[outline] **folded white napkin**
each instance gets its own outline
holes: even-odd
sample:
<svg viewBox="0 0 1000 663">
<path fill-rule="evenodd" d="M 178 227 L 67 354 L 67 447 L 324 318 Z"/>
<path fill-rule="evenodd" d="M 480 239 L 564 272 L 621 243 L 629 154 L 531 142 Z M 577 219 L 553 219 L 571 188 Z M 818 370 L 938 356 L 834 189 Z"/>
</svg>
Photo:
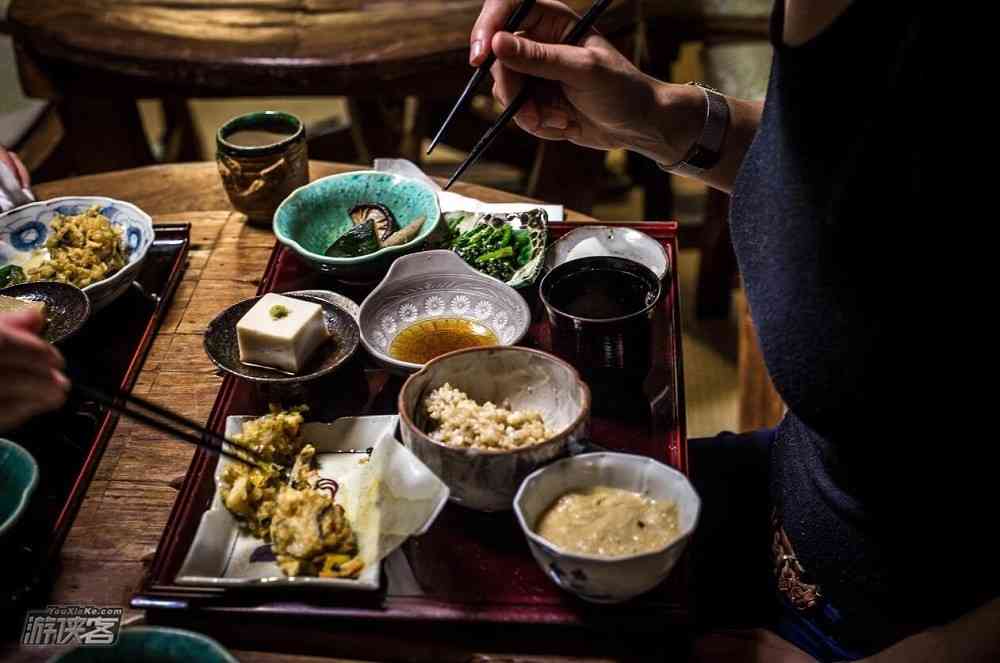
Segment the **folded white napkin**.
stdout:
<svg viewBox="0 0 1000 663">
<path fill-rule="evenodd" d="M 30 189 L 22 188 L 19 180 L 16 174 L 9 169 L 6 164 L 0 162 L 0 211 L 6 211 L 34 201 L 35 199 Z"/>
<path fill-rule="evenodd" d="M 488 203 L 456 194 L 449 191 L 442 191 L 440 187 L 413 163 L 404 159 L 376 159 L 374 163 L 374 169 L 378 171 L 392 173 L 420 180 L 438 192 L 439 202 L 442 212 L 463 211 L 489 213 L 501 213 L 520 212 L 541 208 L 545 210 L 550 221 L 564 221 L 564 207 L 560 205 L 521 203 Z"/>
</svg>

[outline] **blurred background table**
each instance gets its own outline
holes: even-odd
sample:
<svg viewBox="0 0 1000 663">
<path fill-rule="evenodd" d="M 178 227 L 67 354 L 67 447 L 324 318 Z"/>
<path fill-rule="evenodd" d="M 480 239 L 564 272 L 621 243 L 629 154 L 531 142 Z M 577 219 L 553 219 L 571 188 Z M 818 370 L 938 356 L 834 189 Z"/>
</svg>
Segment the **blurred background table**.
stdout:
<svg viewBox="0 0 1000 663">
<path fill-rule="evenodd" d="M 144 134 L 135 100 L 145 97 L 161 99 L 168 132 L 160 158 L 171 162 L 202 159 L 186 100 L 193 97 L 301 96 L 334 95 L 349 97 L 350 126 L 338 123 L 310 127 L 311 155 L 370 163 L 372 156 L 404 156 L 419 162 L 422 139 L 443 114 L 440 104 L 452 102 L 468 79 L 468 36 L 482 3 L 477 0 L 423 0 L 415 2 L 376 0 L 12 0 L 8 15 L 9 29 L 14 36 L 21 81 L 27 96 L 55 101 L 73 162 L 62 164 L 63 172 L 81 174 L 147 165 L 156 161 Z M 525 147 L 523 138 L 511 149 L 535 172 L 529 193 L 587 210 L 592 204 L 594 187 L 584 183 L 600 175 L 601 156 L 569 144 Z M 616 0 L 599 22 L 602 30 L 623 45 L 634 37 L 640 20 L 639 0 Z M 459 126 L 452 137 L 471 142 L 481 126 L 477 123 L 464 131 Z M 569 0 L 574 9 L 586 10 L 590 0 Z"/>
</svg>

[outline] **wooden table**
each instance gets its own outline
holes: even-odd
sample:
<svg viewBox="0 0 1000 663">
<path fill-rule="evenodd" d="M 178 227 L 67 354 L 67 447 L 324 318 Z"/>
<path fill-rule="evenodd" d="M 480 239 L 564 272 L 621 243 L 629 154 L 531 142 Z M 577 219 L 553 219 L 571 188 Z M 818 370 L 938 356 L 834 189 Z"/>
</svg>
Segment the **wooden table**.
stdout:
<svg viewBox="0 0 1000 663">
<path fill-rule="evenodd" d="M 135 388 L 135 393 L 167 405 L 198 421 L 206 421 L 221 381 L 202 349 L 202 334 L 208 322 L 222 309 L 254 294 L 275 240 L 270 232 L 245 225 L 243 216 L 230 210 L 214 162 L 169 166 L 159 166 L 53 182 L 35 187 L 39 199 L 68 195 L 103 195 L 131 201 L 152 215 L 155 222 L 187 222 L 192 224 L 189 264 Z M 62 551 L 62 569 L 49 603 L 127 606 L 156 548 L 183 476 L 190 465 L 193 448 L 122 418 L 111 440 Z M 523 199 L 498 191 L 459 183 L 456 192 L 490 202 L 511 202 Z M 313 178 L 359 168 L 340 164 L 312 162 L 310 168 Z M 289 661 L 297 658 L 241 653 L 243 661 Z M 17 653 L 26 660 L 43 660 L 53 652 L 37 649 Z M 588 220 L 584 216 L 567 211 L 568 220 Z M 142 614 L 126 608 L 126 618 Z M 5 648 L 0 644 L 0 658 L 4 658 Z"/>
<path fill-rule="evenodd" d="M 55 100 L 65 129 L 65 162 L 55 169 L 57 176 L 102 172 L 154 163 L 135 103 L 137 98 L 162 98 L 167 126 L 180 128 L 192 150 L 197 143 L 185 99 L 195 97 L 338 95 L 349 97 L 354 136 L 362 139 L 355 157 L 345 155 L 344 149 L 327 149 L 327 159 L 402 156 L 418 160 L 421 140 L 439 119 L 440 111 L 425 103 L 410 123 L 404 120 L 403 99 L 410 94 L 425 100 L 453 100 L 468 79 L 468 38 L 482 0 L 142 0 L 13 0 L 9 12 L 9 28 L 14 37 L 22 82 L 27 96 Z M 535 194 L 555 200 L 578 196 L 577 207 L 590 208 L 595 186 L 565 188 L 563 184 L 601 173 L 601 156 L 568 143 L 543 150 L 531 181 Z M 610 36 L 623 39 L 634 33 L 640 24 L 639 0 L 616 0 L 598 24 Z M 581 12 L 590 6 L 590 0 L 567 0 Z M 521 160 L 530 170 L 536 142 Z M 185 158 L 199 158 L 189 149 Z"/>
</svg>

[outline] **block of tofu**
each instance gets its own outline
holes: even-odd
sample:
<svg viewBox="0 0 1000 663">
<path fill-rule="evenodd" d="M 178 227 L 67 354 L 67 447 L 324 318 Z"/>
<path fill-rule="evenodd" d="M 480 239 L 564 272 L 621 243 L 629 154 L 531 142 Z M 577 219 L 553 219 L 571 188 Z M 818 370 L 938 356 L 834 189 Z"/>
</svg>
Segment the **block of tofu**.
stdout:
<svg viewBox="0 0 1000 663">
<path fill-rule="evenodd" d="M 10 313 L 24 310 L 35 309 L 40 313 L 44 320 L 47 316 L 47 304 L 43 301 L 35 301 L 0 295 L 0 313 Z"/>
<path fill-rule="evenodd" d="M 310 357 L 329 337 L 322 308 L 319 304 L 270 293 L 263 296 L 236 324 L 240 360 L 245 363 L 269 367 L 297 375 L 303 369 Z"/>
</svg>

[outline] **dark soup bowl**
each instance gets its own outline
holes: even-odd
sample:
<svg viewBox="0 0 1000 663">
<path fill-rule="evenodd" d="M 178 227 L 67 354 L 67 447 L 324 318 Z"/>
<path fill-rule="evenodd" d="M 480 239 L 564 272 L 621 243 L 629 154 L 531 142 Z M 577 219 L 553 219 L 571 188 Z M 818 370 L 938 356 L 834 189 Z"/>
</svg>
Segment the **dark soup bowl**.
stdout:
<svg viewBox="0 0 1000 663">
<path fill-rule="evenodd" d="M 661 294 L 661 283 L 654 272 L 640 263 L 623 258 L 601 256 L 576 259 L 557 266 L 544 276 L 540 285 L 540 296 L 550 323 L 553 352 L 575 366 L 589 380 L 602 379 L 642 379 L 649 371 L 651 364 L 651 333 L 654 308 Z"/>
</svg>

